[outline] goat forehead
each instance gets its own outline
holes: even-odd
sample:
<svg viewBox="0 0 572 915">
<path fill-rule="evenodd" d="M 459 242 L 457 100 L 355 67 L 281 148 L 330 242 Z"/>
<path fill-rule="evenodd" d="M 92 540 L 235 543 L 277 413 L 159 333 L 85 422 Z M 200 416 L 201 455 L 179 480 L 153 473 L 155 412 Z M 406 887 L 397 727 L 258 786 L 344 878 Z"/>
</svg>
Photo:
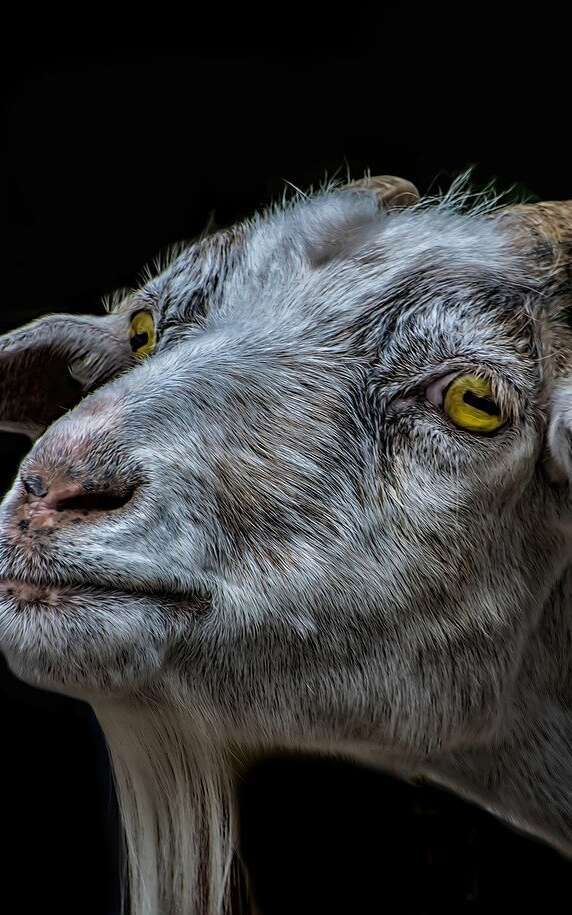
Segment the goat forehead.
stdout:
<svg viewBox="0 0 572 915">
<path fill-rule="evenodd" d="M 430 214 L 419 213 L 413 218 L 396 219 L 396 225 L 384 226 L 363 245 L 318 267 L 312 265 L 299 256 L 292 256 L 279 244 L 254 271 L 251 258 L 246 258 L 241 268 L 227 275 L 220 302 L 211 312 L 211 322 L 218 324 L 237 320 L 276 326 L 277 331 L 294 322 L 302 334 L 328 335 L 332 325 L 356 329 L 373 321 L 388 321 L 397 329 L 399 316 L 408 309 L 419 310 L 446 300 L 446 311 L 472 300 L 472 311 L 488 311 L 501 286 L 507 295 L 512 288 L 521 292 L 527 283 L 516 255 L 496 228 L 471 221 L 436 219 Z"/>
<path fill-rule="evenodd" d="M 270 367 L 288 358 L 291 365 L 303 365 L 308 358 L 347 362 L 348 358 L 372 360 L 413 345 L 427 356 L 488 355 L 491 359 L 499 348 L 523 355 L 531 348 L 534 325 L 530 322 L 522 290 L 498 287 L 496 278 L 459 279 L 443 271 L 421 269 L 387 282 L 380 271 L 370 282 L 359 276 L 334 276 L 324 284 L 319 281 L 314 285 L 292 281 L 287 288 L 254 298 L 252 302 L 234 301 L 228 309 L 211 315 L 204 328 L 193 335 L 196 352 L 226 348 L 225 359 L 257 358 Z"/>
<path fill-rule="evenodd" d="M 163 346 L 187 347 L 190 334 L 198 346 L 198 337 L 209 331 L 226 338 L 236 357 L 240 351 L 253 355 L 280 350 L 307 352 L 311 348 L 328 348 L 332 359 L 337 353 L 372 356 L 378 347 L 386 348 L 393 341 L 422 334 L 426 344 L 449 335 L 458 342 L 466 330 L 473 344 L 490 341 L 498 331 L 505 342 L 519 326 L 517 301 L 511 311 L 499 307 L 499 288 L 505 298 L 522 296 L 527 280 L 519 259 L 504 233 L 489 219 L 463 216 L 457 213 L 423 211 L 402 213 L 380 221 L 379 227 L 358 245 L 317 266 L 310 262 L 299 237 L 292 240 L 288 215 L 259 221 L 257 225 L 205 239 L 183 252 L 163 273 L 148 284 L 147 291 L 156 298 L 160 329 L 174 329 L 174 339 L 166 333 Z M 284 231 L 288 230 L 288 244 L 284 243 Z"/>
<path fill-rule="evenodd" d="M 474 360 L 485 359 L 507 368 L 524 369 L 535 353 L 534 326 L 518 303 L 496 302 L 490 290 L 474 288 L 463 299 L 460 292 L 449 289 L 445 297 L 429 286 L 424 293 L 419 287 L 413 299 L 403 296 L 385 303 L 381 296 L 356 306 L 351 313 L 334 305 L 299 311 L 267 308 L 261 313 L 246 312 L 238 308 L 174 339 L 139 369 L 151 371 L 163 392 L 168 395 L 172 387 L 179 394 L 179 381 L 197 384 L 208 382 L 208 389 L 268 387 L 278 393 L 287 389 L 294 391 L 302 384 L 304 391 L 354 385 L 364 378 L 363 371 L 376 364 L 391 375 L 397 369 L 405 381 L 404 373 L 431 368 L 456 356 Z"/>
<path fill-rule="evenodd" d="M 223 398 L 229 410 L 237 398 L 255 398 L 259 406 L 263 400 L 289 398 L 317 400 L 334 397 L 338 404 L 345 388 L 348 394 L 362 388 L 372 368 L 380 380 L 406 382 L 426 370 L 433 371 L 456 356 L 471 361 L 485 360 L 514 378 L 532 379 L 537 374 L 532 324 L 518 305 L 490 303 L 488 309 L 480 302 L 477 290 L 462 302 L 455 294 L 440 301 L 436 294 L 425 301 L 382 304 L 376 301 L 371 309 L 349 319 L 336 313 L 305 314 L 302 321 L 293 320 L 293 314 L 270 309 L 262 317 L 237 311 L 208 324 L 191 336 L 160 352 L 137 371 L 149 374 L 157 398 L 179 397 L 188 390 L 191 403 Z M 486 302 L 488 291 L 480 291 Z"/>
<path fill-rule="evenodd" d="M 312 255 L 304 237 L 304 206 L 290 211 L 259 218 L 255 223 L 234 227 L 203 239 L 185 248 L 155 278 L 150 278 L 147 287 L 157 301 L 162 312 L 171 319 L 187 311 L 188 297 L 200 292 L 220 304 L 246 307 L 252 295 L 256 298 L 274 291 L 283 293 L 302 280 L 313 284 L 317 277 L 330 279 L 354 262 L 367 275 L 368 262 L 378 269 L 383 268 L 388 279 L 392 269 L 414 269 L 416 261 L 423 260 L 428 263 L 438 256 L 449 266 L 492 267 L 504 271 L 511 258 L 507 236 L 491 220 L 435 209 L 398 213 L 382 219 L 358 240 L 350 235 L 346 243 L 342 230 L 343 243 L 337 247 L 338 256 L 325 260 L 320 270 L 313 270 Z"/>
</svg>

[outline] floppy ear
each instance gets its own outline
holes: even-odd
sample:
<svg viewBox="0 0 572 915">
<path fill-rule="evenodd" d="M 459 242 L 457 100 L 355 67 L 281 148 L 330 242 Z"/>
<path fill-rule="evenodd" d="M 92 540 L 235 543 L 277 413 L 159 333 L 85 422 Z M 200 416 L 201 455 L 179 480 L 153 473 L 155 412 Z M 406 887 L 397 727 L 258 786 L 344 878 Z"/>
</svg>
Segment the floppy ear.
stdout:
<svg viewBox="0 0 572 915">
<path fill-rule="evenodd" d="M 27 434 L 33 441 L 55 420 L 77 404 L 86 393 L 108 380 L 120 371 L 136 364 L 129 342 L 129 318 L 124 314 L 113 314 L 100 317 L 64 315 L 52 315 L 39 319 L 0 337 L 0 430 Z"/>
</svg>

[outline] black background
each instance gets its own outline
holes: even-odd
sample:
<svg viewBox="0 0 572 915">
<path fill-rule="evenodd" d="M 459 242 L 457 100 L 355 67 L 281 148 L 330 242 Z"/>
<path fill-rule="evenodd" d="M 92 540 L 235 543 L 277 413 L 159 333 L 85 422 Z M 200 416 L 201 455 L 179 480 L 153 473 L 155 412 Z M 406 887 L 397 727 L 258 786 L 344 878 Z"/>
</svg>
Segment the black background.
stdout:
<svg viewBox="0 0 572 915">
<path fill-rule="evenodd" d="M 101 311 L 101 295 L 137 282 L 138 270 L 168 243 L 199 234 L 211 216 L 223 227 L 282 195 L 286 181 L 305 189 L 328 175 L 398 174 L 413 180 L 423 193 L 448 187 L 454 176 L 471 165 L 478 184 L 494 179 L 502 189 L 514 183 L 542 199 L 571 197 L 569 123 L 569 60 L 565 23 L 554 9 L 500 19 L 489 7 L 442 8 L 404 4 L 369 11 L 331 9 L 314 22 L 292 8 L 261 8 L 252 21 L 216 8 L 207 19 L 204 10 L 155 8 L 143 24 L 140 9 L 120 24 L 117 11 L 85 6 L 61 15 L 26 10 L 11 19 L 4 37 L 6 157 L 3 169 L 10 205 L 7 220 L 9 256 L 3 274 L 0 332 L 51 311 Z M 307 912 L 444 913 L 526 910 L 530 906 L 556 912 L 572 876 L 571 864 L 536 841 L 521 837 L 486 814 L 432 789 L 416 789 L 349 765 L 293 759 L 264 762 L 250 775 L 243 792 L 244 848 L 266 913 Z M 0 907 L 7 912 L 114 915 L 117 911 L 115 810 L 104 744 L 87 705 L 29 688 L 1 670 L 1 700 L 3 854 Z M 0 490 L 8 488 L 27 443 L 17 436 L 0 435 Z"/>
</svg>

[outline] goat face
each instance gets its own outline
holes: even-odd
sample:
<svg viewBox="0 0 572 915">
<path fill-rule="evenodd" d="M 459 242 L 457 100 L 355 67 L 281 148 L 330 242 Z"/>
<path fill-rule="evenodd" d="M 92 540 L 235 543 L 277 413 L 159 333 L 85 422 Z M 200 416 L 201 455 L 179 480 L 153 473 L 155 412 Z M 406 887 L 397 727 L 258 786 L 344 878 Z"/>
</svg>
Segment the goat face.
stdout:
<svg viewBox="0 0 572 915">
<path fill-rule="evenodd" d="M 375 743 L 413 754 L 473 744 L 491 735 L 507 712 L 532 630 L 570 558 L 570 396 L 565 383 L 572 370 L 572 332 L 564 321 L 570 301 L 569 242 L 550 238 L 550 206 L 539 223 L 526 222 L 541 210 L 461 212 L 453 201 L 381 211 L 375 193 L 360 188 L 319 194 L 193 244 L 104 319 L 47 318 L 0 342 L 3 423 L 25 427 L 37 439 L 0 511 L 0 640 L 14 672 L 32 683 L 85 697 L 187 691 L 190 707 L 232 739 L 313 745 Z"/>
</svg>

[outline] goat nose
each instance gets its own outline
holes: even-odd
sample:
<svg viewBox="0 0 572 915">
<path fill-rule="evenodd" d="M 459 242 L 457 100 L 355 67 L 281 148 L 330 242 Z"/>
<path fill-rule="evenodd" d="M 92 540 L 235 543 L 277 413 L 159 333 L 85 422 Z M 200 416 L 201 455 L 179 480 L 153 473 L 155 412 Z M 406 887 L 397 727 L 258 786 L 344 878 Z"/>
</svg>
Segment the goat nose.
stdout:
<svg viewBox="0 0 572 915">
<path fill-rule="evenodd" d="M 79 516 L 100 515 L 122 507 L 128 503 L 132 496 L 135 488 L 112 478 L 98 481 L 89 478 L 72 480 L 61 474 L 34 472 L 22 473 L 21 481 L 27 495 L 25 509 L 32 527 L 52 526 L 62 524 Z"/>
</svg>

